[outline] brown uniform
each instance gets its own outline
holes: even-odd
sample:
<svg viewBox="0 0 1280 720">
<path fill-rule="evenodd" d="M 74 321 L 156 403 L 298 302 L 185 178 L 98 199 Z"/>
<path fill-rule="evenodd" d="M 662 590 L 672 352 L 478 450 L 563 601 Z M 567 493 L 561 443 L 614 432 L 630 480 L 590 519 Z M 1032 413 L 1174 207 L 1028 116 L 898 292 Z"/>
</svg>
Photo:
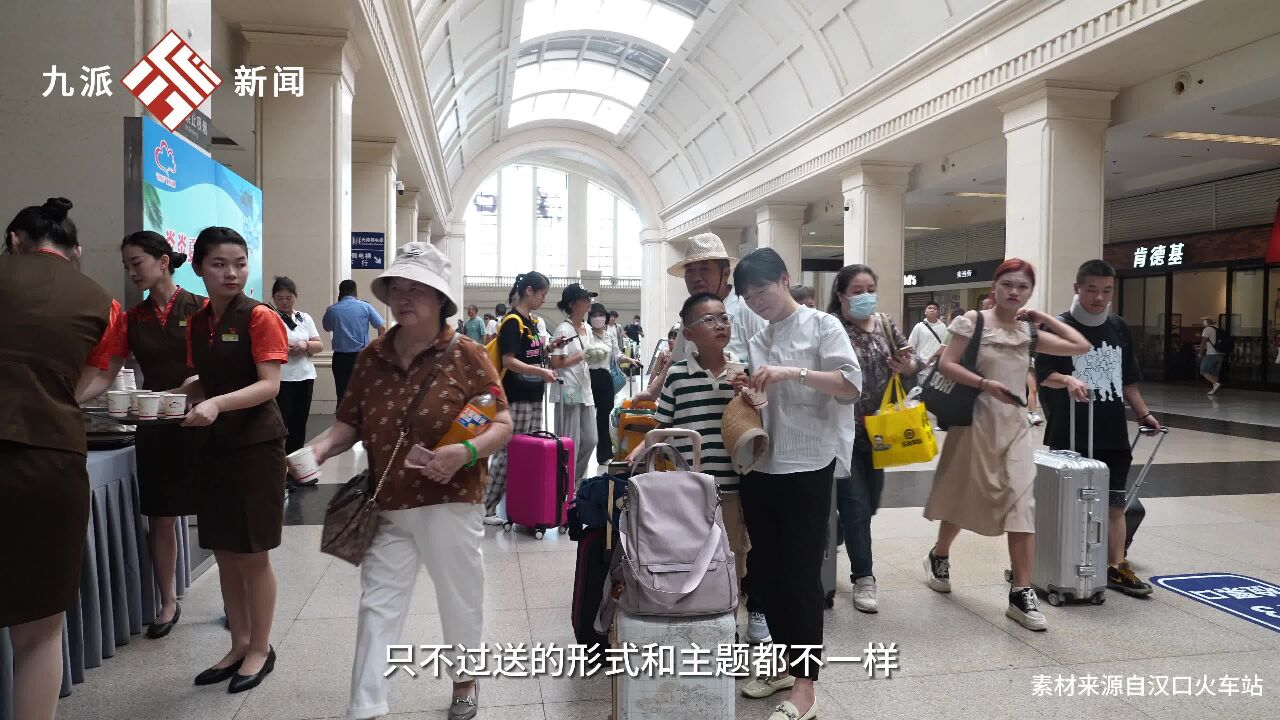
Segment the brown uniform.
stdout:
<svg viewBox="0 0 1280 720">
<path fill-rule="evenodd" d="M 207 433 L 195 428 L 184 428 L 178 425 L 139 426 L 136 433 L 136 450 L 141 513 L 154 517 L 170 517 L 196 514 L 193 462 Z M 196 372 L 187 365 L 187 326 L 190 318 L 208 301 L 180 288 L 161 311 L 150 298 L 128 311 L 126 328 L 128 344 L 143 373 L 143 389 L 162 392 L 177 388 Z"/>
<path fill-rule="evenodd" d="M 76 604 L 88 520 L 90 495 L 86 464 L 87 448 L 84 422 L 75 397 L 75 388 L 87 362 L 105 368 L 106 358 L 94 358 L 112 319 L 113 301 L 107 293 L 64 258 L 44 251 L 0 258 L 0 358 L 0 573 L 5 589 L 0 595 L 0 627 L 26 623 L 65 611 Z"/>
<path fill-rule="evenodd" d="M 242 553 L 262 552 L 280 545 L 286 471 L 284 444 L 287 433 L 274 398 L 254 407 L 219 413 L 201 453 L 196 483 L 200 546 L 209 549 Z M 189 321 L 190 360 L 199 377 L 206 396 L 211 398 L 240 390 L 258 381 L 256 363 L 287 360 L 287 341 L 284 326 L 278 315 L 268 307 L 241 294 L 230 303 L 220 318 L 213 319 L 211 303 L 195 313 Z"/>
</svg>

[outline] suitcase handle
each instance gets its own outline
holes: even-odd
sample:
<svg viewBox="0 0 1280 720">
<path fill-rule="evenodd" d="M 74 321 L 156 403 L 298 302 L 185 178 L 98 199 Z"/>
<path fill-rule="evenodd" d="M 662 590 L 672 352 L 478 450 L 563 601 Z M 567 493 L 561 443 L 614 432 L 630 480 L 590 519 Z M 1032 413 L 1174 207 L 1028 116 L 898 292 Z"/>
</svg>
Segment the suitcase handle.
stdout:
<svg viewBox="0 0 1280 720">
<path fill-rule="evenodd" d="M 1094 513 L 1090 512 L 1087 517 L 1088 526 L 1090 531 L 1091 540 L 1087 540 L 1087 544 L 1092 547 L 1100 546 L 1103 543 L 1102 532 L 1103 523 L 1096 517 Z"/>
<path fill-rule="evenodd" d="M 1088 406 L 1087 429 L 1087 457 L 1094 458 L 1094 414 L 1092 390 L 1089 390 L 1089 399 L 1083 402 Z M 1076 436 L 1077 430 L 1075 410 L 1077 402 L 1068 396 L 1069 412 L 1069 424 L 1070 428 L 1068 449 L 1076 452 Z"/>
<path fill-rule="evenodd" d="M 650 447 L 662 440 L 677 438 L 690 439 L 693 450 L 693 468 L 694 472 L 700 472 L 701 463 L 702 439 L 698 432 L 691 430 L 676 428 L 663 428 L 649 431 L 645 436 L 645 447 Z"/>
<path fill-rule="evenodd" d="M 1155 446 L 1132 486 L 1126 492 L 1124 510 L 1127 512 L 1135 500 L 1140 489 L 1143 485 L 1158 453 L 1169 432 L 1168 428 L 1163 426 L 1157 431 L 1145 426 L 1139 426 L 1139 430 L 1131 446 L 1131 451 L 1135 449 L 1142 436 L 1159 435 Z"/>
</svg>

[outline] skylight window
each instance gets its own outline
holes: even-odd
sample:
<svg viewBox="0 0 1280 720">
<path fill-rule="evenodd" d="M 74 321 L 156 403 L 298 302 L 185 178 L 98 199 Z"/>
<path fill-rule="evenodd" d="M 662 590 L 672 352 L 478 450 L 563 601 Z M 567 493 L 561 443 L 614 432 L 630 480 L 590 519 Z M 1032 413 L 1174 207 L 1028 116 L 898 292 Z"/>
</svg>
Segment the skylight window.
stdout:
<svg viewBox="0 0 1280 720">
<path fill-rule="evenodd" d="M 616 134 L 632 114 L 632 108 L 605 97 L 578 92 L 549 92 L 521 99 L 512 103 L 509 115 L 508 127 L 544 120 L 568 120 L 594 125 L 611 134 Z"/>
<path fill-rule="evenodd" d="M 692 29 L 694 18 L 667 5 L 653 0 L 526 0 L 520 39 L 522 43 L 553 33 L 585 30 L 618 33 L 637 37 L 673 53 L 678 50 Z"/>
<path fill-rule="evenodd" d="M 642 100 L 650 85 L 648 81 L 630 72 L 603 63 L 558 60 L 523 66 L 516 70 L 513 97 L 518 99 L 531 95 L 552 91 L 582 91 L 615 98 L 624 104 L 633 107 Z"/>
</svg>

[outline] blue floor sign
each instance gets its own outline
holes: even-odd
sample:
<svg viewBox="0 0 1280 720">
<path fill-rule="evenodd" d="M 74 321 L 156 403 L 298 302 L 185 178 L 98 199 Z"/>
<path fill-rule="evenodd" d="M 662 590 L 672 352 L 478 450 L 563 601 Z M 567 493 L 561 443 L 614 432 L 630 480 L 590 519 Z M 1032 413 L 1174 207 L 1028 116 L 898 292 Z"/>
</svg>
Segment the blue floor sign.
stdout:
<svg viewBox="0 0 1280 720">
<path fill-rule="evenodd" d="M 1206 573 L 1171 576 L 1151 577 L 1151 582 L 1166 589 L 1280 633 L 1280 586 L 1254 578 L 1236 574 Z"/>
</svg>

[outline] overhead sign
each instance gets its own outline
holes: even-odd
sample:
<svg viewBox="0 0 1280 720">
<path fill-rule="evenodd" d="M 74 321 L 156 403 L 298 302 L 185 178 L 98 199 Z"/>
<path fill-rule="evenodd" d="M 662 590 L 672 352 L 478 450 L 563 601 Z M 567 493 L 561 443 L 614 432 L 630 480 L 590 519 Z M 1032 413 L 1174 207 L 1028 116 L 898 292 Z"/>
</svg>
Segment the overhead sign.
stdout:
<svg viewBox="0 0 1280 720">
<path fill-rule="evenodd" d="M 1004 260 L 996 259 L 963 264 L 921 269 L 916 269 L 904 275 L 904 287 L 918 287 L 922 288 L 979 282 L 990 282 L 996 269 Z"/>
<path fill-rule="evenodd" d="M 1136 269 L 1165 266 L 1174 267 L 1183 265 L 1185 244 L 1180 242 L 1167 245 L 1163 244 L 1149 247 L 1143 245 L 1134 249 L 1132 259 L 1132 267 Z"/>
<path fill-rule="evenodd" d="M 918 285 L 918 279 L 916 275 L 912 274 L 904 275 L 903 284 L 904 287 L 913 287 Z"/>
<path fill-rule="evenodd" d="M 1280 586 L 1251 577 L 1234 574 L 1191 574 L 1187 575 L 1151 577 L 1151 582 L 1171 591 L 1228 613 L 1252 623 L 1280 632 Z"/>
<path fill-rule="evenodd" d="M 385 261 L 385 233 L 379 232 L 353 232 L 351 236 L 351 269 L 383 269 Z"/>
</svg>

